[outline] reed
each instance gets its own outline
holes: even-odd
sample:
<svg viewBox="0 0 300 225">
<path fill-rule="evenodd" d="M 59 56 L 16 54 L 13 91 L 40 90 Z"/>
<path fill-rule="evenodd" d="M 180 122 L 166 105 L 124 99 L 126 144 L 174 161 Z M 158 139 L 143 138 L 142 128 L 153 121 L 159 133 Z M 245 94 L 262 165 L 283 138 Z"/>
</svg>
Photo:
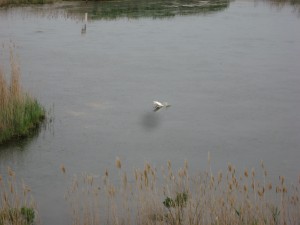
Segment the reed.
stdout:
<svg viewBox="0 0 300 225">
<path fill-rule="evenodd" d="M 218 224 L 222 225 L 231 224 L 264 224 L 268 225 L 285 224 L 300 224 L 299 180 L 295 186 L 287 184 L 284 177 L 280 176 L 278 182 L 270 183 L 267 171 L 262 161 L 260 170 L 248 169 L 238 171 L 232 164 L 228 164 L 228 169 L 214 174 L 210 167 L 205 171 L 193 176 L 189 175 L 187 162 L 177 170 L 173 170 L 171 162 L 168 162 L 166 168 L 157 169 L 147 162 L 143 169 L 134 169 L 130 176 L 122 166 L 121 160 L 117 157 L 116 161 L 117 179 L 107 170 L 101 175 L 82 174 L 74 177 L 66 194 L 66 200 L 70 203 L 73 220 L 73 225 L 87 224 L 91 225 L 104 224 L 162 224 L 179 225 Z M 62 167 L 63 172 L 67 178 L 66 168 Z"/>
<path fill-rule="evenodd" d="M 45 112 L 44 108 L 40 106 L 36 99 L 32 97 L 28 94 L 23 91 L 20 82 L 20 75 L 21 77 L 20 69 L 11 49 L 11 54 L 10 61 L 11 67 L 10 82 L 8 82 L 4 73 L 0 66 L 0 144 L 12 139 L 24 137 L 29 135 L 31 131 L 38 127 L 40 123 L 45 117 Z"/>
<path fill-rule="evenodd" d="M 10 168 L 7 169 L 7 174 L 5 175 L 6 179 L 2 178 L 2 176 L 0 173 L 0 225 L 9 225 L 7 224 L 16 225 L 31 225 L 38 222 L 36 215 L 37 215 L 36 206 L 30 194 L 30 189 L 24 182 L 20 183 L 17 181 L 15 172 Z"/>
</svg>

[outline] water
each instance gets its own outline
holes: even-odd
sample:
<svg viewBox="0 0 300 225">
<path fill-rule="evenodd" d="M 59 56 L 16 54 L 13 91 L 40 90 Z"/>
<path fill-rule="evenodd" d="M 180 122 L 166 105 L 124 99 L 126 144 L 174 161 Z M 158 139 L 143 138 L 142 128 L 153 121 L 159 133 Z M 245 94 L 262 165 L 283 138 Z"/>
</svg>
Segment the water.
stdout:
<svg viewBox="0 0 300 225">
<path fill-rule="evenodd" d="M 285 175 L 289 182 L 296 181 L 299 175 L 300 141 L 300 31 L 298 11 L 288 4 L 279 8 L 268 4 L 248 1 L 223 2 L 211 11 L 193 7 L 188 11 L 157 9 L 150 12 L 140 6 L 145 13 L 137 13 L 129 7 L 119 13 L 116 9 L 112 17 L 100 12 L 113 6 L 104 6 L 100 3 L 71 3 L 52 6 L 52 10 L 46 10 L 47 6 L 6 9 L 0 11 L 0 42 L 8 44 L 10 39 L 16 44 L 15 51 L 19 56 L 24 87 L 37 98 L 50 111 L 51 123 L 32 138 L 0 149 L 0 170 L 3 174 L 8 165 L 14 169 L 19 177 L 23 178 L 30 187 L 40 210 L 42 224 L 65 224 L 68 220 L 68 209 L 63 197 L 67 187 L 59 168 L 62 163 L 71 174 L 84 172 L 103 173 L 105 168 L 113 170 L 115 157 L 120 157 L 126 169 L 130 170 L 134 167 L 142 167 L 145 160 L 159 167 L 169 160 L 178 168 L 187 158 L 191 171 L 206 169 L 207 163 L 207 152 L 211 152 L 213 170 L 226 169 L 227 162 L 231 162 L 239 168 L 259 166 L 259 162 L 263 159 L 271 176 Z M 166 110 L 152 111 L 152 100 L 168 101 L 172 106 Z M 85 34 L 81 34 L 85 10 L 89 12 L 90 17 Z M 7 62 L 6 54 L 2 52 L 1 60 Z M 78 6 L 84 7 L 81 13 Z"/>
</svg>

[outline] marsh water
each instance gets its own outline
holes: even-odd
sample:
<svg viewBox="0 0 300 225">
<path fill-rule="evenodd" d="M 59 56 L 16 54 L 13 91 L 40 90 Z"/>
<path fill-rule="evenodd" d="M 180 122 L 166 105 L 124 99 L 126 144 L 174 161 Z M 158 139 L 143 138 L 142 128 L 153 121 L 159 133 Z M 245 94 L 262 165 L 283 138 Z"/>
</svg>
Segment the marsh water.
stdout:
<svg viewBox="0 0 300 225">
<path fill-rule="evenodd" d="M 171 160 L 175 168 L 179 168 L 186 158 L 192 171 L 205 169 L 207 165 L 207 153 L 212 155 L 212 170 L 225 169 L 229 161 L 242 170 L 246 167 L 259 167 L 260 160 L 264 161 L 271 176 L 285 175 L 289 182 L 297 181 L 300 171 L 300 19 L 298 9 L 288 4 L 277 6 L 266 2 L 240 1 L 168 1 L 135 1 L 128 0 L 104 2 L 70 2 L 44 6 L 5 8 L 0 10 L 0 43 L 6 46 L 15 44 L 14 51 L 18 56 L 22 73 L 22 84 L 48 111 L 48 122 L 32 137 L 0 148 L 0 173 L 4 173 L 9 165 L 31 188 L 39 209 L 42 224 L 66 224 L 69 220 L 68 209 L 64 200 L 66 189 L 65 180 L 60 171 L 60 165 L 64 164 L 70 174 L 86 172 L 100 174 L 107 168 L 113 171 L 115 156 L 120 157 L 127 170 L 142 166 L 147 161 L 158 167 Z M 152 100 L 167 101 L 172 107 L 154 112 L 152 106 Z M 8 48 L 1 48 L 1 63 L 8 65 Z M 86 31 L 82 32 L 85 11 L 89 13 Z"/>
</svg>

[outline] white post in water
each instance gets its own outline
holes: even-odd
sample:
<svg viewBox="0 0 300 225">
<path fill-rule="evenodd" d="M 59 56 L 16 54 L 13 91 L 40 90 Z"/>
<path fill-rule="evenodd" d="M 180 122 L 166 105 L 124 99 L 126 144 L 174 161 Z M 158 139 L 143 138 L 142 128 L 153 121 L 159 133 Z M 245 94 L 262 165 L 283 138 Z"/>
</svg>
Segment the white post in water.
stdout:
<svg viewBox="0 0 300 225">
<path fill-rule="evenodd" d="M 87 23 L 87 21 L 88 13 L 85 13 L 85 23 Z"/>
</svg>

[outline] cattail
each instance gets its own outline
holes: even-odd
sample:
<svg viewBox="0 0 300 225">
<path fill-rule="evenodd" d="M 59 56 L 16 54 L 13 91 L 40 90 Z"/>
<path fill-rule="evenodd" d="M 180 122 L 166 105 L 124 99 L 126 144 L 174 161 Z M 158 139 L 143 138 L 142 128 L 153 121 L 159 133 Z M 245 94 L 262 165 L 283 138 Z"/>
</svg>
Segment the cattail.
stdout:
<svg viewBox="0 0 300 225">
<path fill-rule="evenodd" d="M 229 186 L 229 190 L 232 191 L 232 183 L 230 181 Z"/>
<path fill-rule="evenodd" d="M 65 166 L 62 164 L 60 168 L 63 174 L 67 173 L 66 172 Z"/>
<path fill-rule="evenodd" d="M 168 160 L 168 169 L 171 170 L 171 162 L 172 161 Z"/>
<path fill-rule="evenodd" d="M 210 186 L 213 187 L 214 185 L 214 177 L 212 175 L 210 181 Z"/>
<path fill-rule="evenodd" d="M 284 193 L 287 193 L 287 187 L 284 185 L 282 189 L 283 194 Z"/>
<path fill-rule="evenodd" d="M 115 195 L 115 190 L 114 186 L 110 185 L 108 189 L 108 193 L 110 197 L 114 197 Z"/>
<path fill-rule="evenodd" d="M 116 157 L 116 159 L 115 164 L 118 169 L 121 169 L 121 162 L 119 158 L 120 157 Z"/>
<path fill-rule="evenodd" d="M 244 191 L 247 192 L 248 192 L 248 188 L 246 184 L 244 186 Z"/>
<path fill-rule="evenodd" d="M 27 193 L 31 191 L 29 187 L 28 187 L 24 182 L 22 184 L 23 194 L 25 197 Z"/>
<path fill-rule="evenodd" d="M 10 189 L 11 194 L 14 194 L 14 188 L 12 183 L 11 182 L 9 183 Z"/>
<path fill-rule="evenodd" d="M 251 172 L 253 179 L 255 176 L 255 169 L 253 167 Z"/>
<path fill-rule="evenodd" d="M 268 185 L 268 189 L 271 190 L 272 188 L 272 183 L 269 183 Z"/>
<path fill-rule="evenodd" d="M 138 172 L 136 168 L 134 171 L 134 174 L 136 182 L 138 181 Z"/>
<path fill-rule="evenodd" d="M 184 171 L 181 167 L 178 171 L 178 176 L 182 178 L 184 177 Z"/>
<path fill-rule="evenodd" d="M 232 170 L 232 166 L 229 162 L 228 167 L 229 172 L 233 171 Z"/>
<path fill-rule="evenodd" d="M 184 166 L 187 171 L 188 169 L 188 161 L 186 160 L 184 160 Z M 300 175 L 299 177 L 299 183 L 300 181 Z"/>
<path fill-rule="evenodd" d="M 218 176 L 218 184 L 220 184 L 222 180 L 222 173 L 223 172 L 219 171 Z"/>
<path fill-rule="evenodd" d="M 9 167 L 7 168 L 8 172 L 8 175 L 12 177 L 15 177 L 15 172 Z"/>
<path fill-rule="evenodd" d="M 283 176 L 279 176 L 282 186 L 284 184 L 285 178 Z"/>
<path fill-rule="evenodd" d="M 145 186 L 148 186 L 148 174 L 146 170 L 144 170 L 144 178 L 145 176 L 144 182 Z"/>
<path fill-rule="evenodd" d="M 276 186 L 276 193 L 280 193 L 281 191 L 280 187 Z"/>
<path fill-rule="evenodd" d="M 264 196 L 263 195 L 263 191 L 262 190 L 258 190 L 257 192 L 260 197 Z"/>
<path fill-rule="evenodd" d="M 248 177 L 248 169 L 245 169 L 244 174 L 245 177 Z"/>
<path fill-rule="evenodd" d="M 149 163 L 146 163 L 145 166 L 145 168 L 147 171 L 149 173 L 151 169 L 151 167 Z"/>
<path fill-rule="evenodd" d="M 105 177 L 108 177 L 109 175 L 108 171 L 109 170 L 105 169 Z"/>
<path fill-rule="evenodd" d="M 88 184 L 90 184 L 92 186 L 93 185 L 94 177 L 91 175 L 87 175 L 86 179 Z"/>
</svg>

